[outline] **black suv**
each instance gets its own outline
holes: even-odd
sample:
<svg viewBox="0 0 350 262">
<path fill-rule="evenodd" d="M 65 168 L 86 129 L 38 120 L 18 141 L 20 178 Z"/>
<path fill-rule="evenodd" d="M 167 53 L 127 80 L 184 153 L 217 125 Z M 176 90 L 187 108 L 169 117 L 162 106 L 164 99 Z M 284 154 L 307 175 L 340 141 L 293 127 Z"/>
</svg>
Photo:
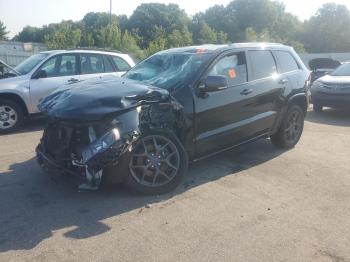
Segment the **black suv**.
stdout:
<svg viewBox="0 0 350 262">
<path fill-rule="evenodd" d="M 51 94 L 40 105 L 41 110 L 47 112 L 49 120 L 42 139 L 37 149 L 38 161 L 45 169 L 79 176 L 85 180 L 80 187 L 84 189 L 97 189 L 103 177 L 106 182 L 123 182 L 134 191 L 149 194 L 160 194 L 174 189 L 185 175 L 189 161 L 195 161 L 260 138 L 270 138 L 276 146 L 288 149 L 294 147 L 300 139 L 308 106 L 306 88 L 309 72 L 293 49 L 279 44 L 269 44 L 250 43 L 218 46 L 214 45 L 173 49 L 160 52 L 138 64 L 121 78 L 106 77 L 79 83 Z"/>
</svg>

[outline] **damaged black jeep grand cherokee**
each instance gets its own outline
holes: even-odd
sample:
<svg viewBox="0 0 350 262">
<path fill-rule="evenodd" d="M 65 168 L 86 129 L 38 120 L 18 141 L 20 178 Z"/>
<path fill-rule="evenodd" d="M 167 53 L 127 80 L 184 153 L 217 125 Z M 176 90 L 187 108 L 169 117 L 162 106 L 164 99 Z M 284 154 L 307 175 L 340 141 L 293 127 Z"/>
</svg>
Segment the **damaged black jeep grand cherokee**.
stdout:
<svg viewBox="0 0 350 262">
<path fill-rule="evenodd" d="M 307 108 L 306 85 L 310 73 L 292 48 L 276 44 L 233 44 L 221 46 L 186 47 L 159 52 L 140 63 L 121 78 L 109 77 L 79 83 L 53 93 L 42 102 L 40 108 L 48 113 L 49 120 L 40 144 L 37 149 L 38 162 L 47 170 L 58 170 L 67 174 L 78 175 L 86 181 L 80 187 L 88 189 L 96 189 L 99 185 L 102 177 L 108 182 L 123 182 L 132 190 L 147 194 L 159 194 L 173 190 L 185 175 L 189 161 L 195 161 L 253 140 L 270 137 L 273 144 L 286 149 L 294 147 L 301 137 Z"/>
</svg>

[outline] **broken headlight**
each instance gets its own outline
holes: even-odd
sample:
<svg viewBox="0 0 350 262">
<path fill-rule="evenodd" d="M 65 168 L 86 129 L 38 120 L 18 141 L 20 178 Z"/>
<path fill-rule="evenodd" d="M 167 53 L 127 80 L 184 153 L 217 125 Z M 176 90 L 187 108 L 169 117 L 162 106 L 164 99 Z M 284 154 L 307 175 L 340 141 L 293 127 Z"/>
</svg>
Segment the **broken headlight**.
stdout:
<svg viewBox="0 0 350 262">
<path fill-rule="evenodd" d="M 120 140 L 120 132 L 118 128 L 114 128 L 108 132 L 104 135 L 94 141 L 89 145 L 82 151 L 82 163 L 85 164 L 90 160 L 96 155 L 104 152 L 110 148 L 113 145 Z"/>
</svg>

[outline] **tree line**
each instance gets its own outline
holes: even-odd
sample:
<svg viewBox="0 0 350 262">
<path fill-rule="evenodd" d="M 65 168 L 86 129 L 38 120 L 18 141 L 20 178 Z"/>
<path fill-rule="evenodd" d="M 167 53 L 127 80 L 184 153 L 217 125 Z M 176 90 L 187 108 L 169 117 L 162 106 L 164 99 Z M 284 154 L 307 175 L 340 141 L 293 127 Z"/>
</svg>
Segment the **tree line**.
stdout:
<svg viewBox="0 0 350 262">
<path fill-rule="evenodd" d="M 147 3 L 139 5 L 130 17 L 123 15 L 110 15 L 106 13 L 87 13 L 81 21 L 64 21 L 60 23 L 46 25 L 40 28 L 27 26 L 12 39 L 27 42 L 44 42 L 49 49 L 59 49 L 81 47 L 93 47 L 114 49 L 130 53 L 137 59 L 141 59 L 161 50 L 168 48 L 210 43 L 215 44 L 222 44 L 236 42 L 256 41 L 277 42 L 293 46 L 299 52 L 350 52 L 350 12 L 346 6 L 329 3 L 322 6 L 309 20 L 301 21 L 295 16 L 285 10 L 283 3 L 271 0 L 234 0 L 225 6 L 216 5 L 191 17 L 176 4 Z M 6 28 L 0 20 L 0 40 L 6 38 Z"/>
</svg>

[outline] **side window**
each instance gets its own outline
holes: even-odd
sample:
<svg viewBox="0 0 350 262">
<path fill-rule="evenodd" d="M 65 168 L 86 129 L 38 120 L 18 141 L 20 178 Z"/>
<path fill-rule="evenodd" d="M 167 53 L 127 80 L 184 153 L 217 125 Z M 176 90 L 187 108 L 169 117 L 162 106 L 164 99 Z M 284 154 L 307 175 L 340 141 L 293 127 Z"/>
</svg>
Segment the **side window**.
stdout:
<svg viewBox="0 0 350 262">
<path fill-rule="evenodd" d="M 292 55 L 288 52 L 284 51 L 275 51 L 273 52 L 277 59 L 279 67 L 278 69 L 279 73 L 284 73 L 294 71 L 300 69 L 299 66 Z"/>
<path fill-rule="evenodd" d="M 241 84 L 247 82 L 247 66 L 245 54 L 244 52 L 240 52 L 240 53 L 233 54 L 226 56 L 222 58 L 218 61 L 214 65 L 208 74 L 208 76 L 218 76 L 216 75 L 224 76 L 227 78 L 229 86 L 233 86 Z"/>
<path fill-rule="evenodd" d="M 111 56 L 116 67 L 118 72 L 124 72 L 130 70 L 131 67 L 130 66 L 126 61 L 119 57 L 115 56 Z"/>
<path fill-rule="evenodd" d="M 255 80 L 269 77 L 276 73 L 277 72 L 276 68 L 276 64 L 274 59 L 270 51 L 260 50 L 256 50 L 258 51 L 248 51 L 249 58 L 251 65 L 253 75 L 252 76 L 252 80 Z"/>
<path fill-rule="evenodd" d="M 103 57 L 102 55 L 94 54 L 81 54 L 81 73 L 84 74 L 93 74 L 104 73 L 105 69 L 104 68 L 104 64 Z"/>
<path fill-rule="evenodd" d="M 111 60 L 108 56 L 104 56 L 104 60 L 105 72 L 107 73 L 114 72 L 115 70 L 112 64 Z"/>
<path fill-rule="evenodd" d="M 45 72 L 46 73 L 46 77 L 52 77 L 57 76 L 57 73 L 56 66 L 58 62 L 58 56 L 55 56 L 51 58 L 44 63 L 39 70 L 41 70 Z"/>
<path fill-rule="evenodd" d="M 75 75 L 77 74 L 77 70 L 76 55 L 72 54 L 68 54 L 66 55 L 62 55 L 60 56 L 61 60 L 59 65 L 58 68 L 56 76 L 66 76 Z"/>
</svg>

